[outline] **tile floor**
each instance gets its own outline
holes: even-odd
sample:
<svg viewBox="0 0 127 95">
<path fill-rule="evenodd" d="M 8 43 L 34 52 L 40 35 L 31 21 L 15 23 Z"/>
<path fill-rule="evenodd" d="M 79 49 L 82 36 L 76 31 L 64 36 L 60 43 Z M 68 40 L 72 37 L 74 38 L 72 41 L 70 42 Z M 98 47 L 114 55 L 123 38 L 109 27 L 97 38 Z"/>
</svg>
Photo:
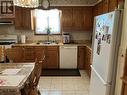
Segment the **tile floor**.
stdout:
<svg viewBox="0 0 127 95">
<path fill-rule="evenodd" d="M 89 78 L 85 71 L 83 70 L 80 71 L 81 76 L 79 77 L 75 76 L 77 77 L 41 77 L 39 83 L 39 89 L 41 93 L 41 95 L 88 95 L 89 91 Z"/>
</svg>

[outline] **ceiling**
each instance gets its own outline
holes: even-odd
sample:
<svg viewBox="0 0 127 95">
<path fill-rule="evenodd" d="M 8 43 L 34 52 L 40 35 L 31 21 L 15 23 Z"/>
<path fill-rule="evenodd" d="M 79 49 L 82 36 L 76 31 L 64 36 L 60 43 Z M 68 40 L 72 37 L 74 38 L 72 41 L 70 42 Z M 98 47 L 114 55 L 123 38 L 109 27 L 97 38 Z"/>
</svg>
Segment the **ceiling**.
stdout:
<svg viewBox="0 0 127 95">
<path fill-rule="evenodd" d="M 102 0 L 48 0 L 50 1 L 50 5 L 53 6 L 92 6 L 101 1 Z"/>
</svg>

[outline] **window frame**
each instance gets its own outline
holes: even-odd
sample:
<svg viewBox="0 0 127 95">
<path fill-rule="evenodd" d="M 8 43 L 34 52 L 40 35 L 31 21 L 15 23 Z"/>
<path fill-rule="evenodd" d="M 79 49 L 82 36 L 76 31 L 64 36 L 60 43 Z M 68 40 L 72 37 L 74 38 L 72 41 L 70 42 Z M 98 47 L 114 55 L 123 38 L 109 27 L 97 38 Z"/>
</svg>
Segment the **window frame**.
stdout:
<svg viewBox="0 0 127 95">
<path fill-rule="evenodd" d="M 37 33 L 36 32 L 36 20 L 35 18 L 34 24 L 35 28 L 34 26 L 34 35 L 62 35 L 63 28 L 62 27 L 62 11 L 58 9 L 60 12 L 60 32 L 58 33 L 54 33 L 52 34 L 53 33 L 50 34 L 45 33 L 47 34 L 44 33 L 39 33 L 41 34 Z"/>
</svg>

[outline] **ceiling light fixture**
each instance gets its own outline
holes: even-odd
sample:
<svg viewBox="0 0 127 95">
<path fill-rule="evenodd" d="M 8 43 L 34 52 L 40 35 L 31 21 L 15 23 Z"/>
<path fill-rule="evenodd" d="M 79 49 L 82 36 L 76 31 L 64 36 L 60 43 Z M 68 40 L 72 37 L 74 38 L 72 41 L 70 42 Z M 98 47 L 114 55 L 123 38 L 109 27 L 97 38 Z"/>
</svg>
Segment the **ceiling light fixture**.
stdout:
<svg viewBox="0 0 127 95">
<path fill-rule="evenodd" d="M 25 7 L 32 8 L 40 6 L 39 5 L 39 0 L 13 0 L 14 2 L 15 7 L 16 6 Z"/>
</svg>

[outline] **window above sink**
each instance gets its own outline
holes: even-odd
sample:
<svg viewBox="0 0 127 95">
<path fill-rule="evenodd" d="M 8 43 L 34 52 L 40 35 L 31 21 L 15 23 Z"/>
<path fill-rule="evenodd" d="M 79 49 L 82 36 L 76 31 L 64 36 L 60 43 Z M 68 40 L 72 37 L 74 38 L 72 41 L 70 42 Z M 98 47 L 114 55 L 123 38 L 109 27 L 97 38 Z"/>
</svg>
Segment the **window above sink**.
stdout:
<svg viewBox="0 0 127 95">
<path fill-rule="evenodd" d="M 34 13 L 35 23 L 35 34 L 44 34 L 48 35 L 53 34 L 61 34 L 61 11 L 56 9 L 48 10 L 35 9 L 33 13 Z"/>
</svg>

